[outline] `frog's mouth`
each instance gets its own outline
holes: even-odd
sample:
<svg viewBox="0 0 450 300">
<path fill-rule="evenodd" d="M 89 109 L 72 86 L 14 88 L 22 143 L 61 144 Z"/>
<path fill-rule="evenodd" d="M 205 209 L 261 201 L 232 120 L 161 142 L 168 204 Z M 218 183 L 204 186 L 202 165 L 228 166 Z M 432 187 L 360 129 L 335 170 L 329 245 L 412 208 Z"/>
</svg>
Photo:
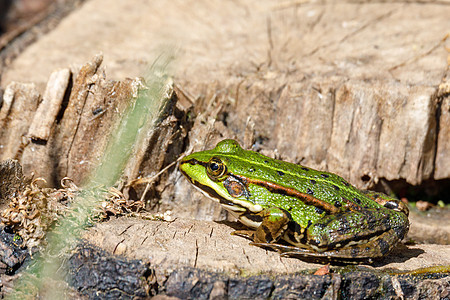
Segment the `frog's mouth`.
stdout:
<svg viewBox="0 0 450 300">
<path fill-rule="evenodd" d="M 239 213 L 240 214 L 246 211 L 247 211 L 247 209 L 225 198 L 216 192 L 214 189 L 207 185 L 201 184 L 201 183 L 190 176 L 181 168 L 180 169 L 181 173 L 201 192 L 206 196 L 211 199 L 215 201 L 220 203 L 222 205 L 227 209 L 235 213 Z M 201 164 L 201 162 L 197 161 L 195 161 L 199 164 Z"/>
</svg>

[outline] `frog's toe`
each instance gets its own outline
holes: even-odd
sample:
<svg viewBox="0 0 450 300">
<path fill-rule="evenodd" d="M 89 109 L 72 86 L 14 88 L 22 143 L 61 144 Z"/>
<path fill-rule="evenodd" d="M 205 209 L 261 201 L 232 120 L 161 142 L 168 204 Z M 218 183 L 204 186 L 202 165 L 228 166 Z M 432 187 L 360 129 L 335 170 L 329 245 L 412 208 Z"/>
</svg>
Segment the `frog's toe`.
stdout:
<svg viewBox="0 0 450 300">
<path fill-rule="evenodd" d="M 254 240 L 255 232 L 254 230 L 238 230 L 231 232 L 231 235 L 235 235 L 250 239 L 251 240 L 253 241 Z"/>
<path fill-rule="evenodd" d="M 295 250 L 297 247 L 272 243 L 261 243 L 253 242 L 249 245 L 257 246 L 262 248 L 269 249 L 279 252 L 281 254 Z"/>
</svg>

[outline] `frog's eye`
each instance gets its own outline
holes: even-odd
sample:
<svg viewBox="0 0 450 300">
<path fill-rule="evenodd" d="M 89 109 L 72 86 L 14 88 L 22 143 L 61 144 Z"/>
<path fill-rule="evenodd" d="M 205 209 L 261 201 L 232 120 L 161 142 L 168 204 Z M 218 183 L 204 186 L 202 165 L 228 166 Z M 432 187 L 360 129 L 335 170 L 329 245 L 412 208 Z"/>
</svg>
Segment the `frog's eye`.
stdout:
<svg viewBox="0 0 450 300">
<path fill-rule="evenodd" d="M 409 214 L 409 210 L 405 203 L 399 200 L 394 200 L 396 201 L 388 201 L 382 205 L 385 207 L 396 211 L 402 212 L 408 216 Z"/>
<path fill-rule="evenodd" d="M 214 178 L 219 178 L 226 174 L 227 170 L 227 169 L 225 165 L 222 161 L 222 160 L 216 157 L 212 157 L 214 158 L 211 158 L 207 165 L 207 171 L 210 176 Z"/>
</svg>

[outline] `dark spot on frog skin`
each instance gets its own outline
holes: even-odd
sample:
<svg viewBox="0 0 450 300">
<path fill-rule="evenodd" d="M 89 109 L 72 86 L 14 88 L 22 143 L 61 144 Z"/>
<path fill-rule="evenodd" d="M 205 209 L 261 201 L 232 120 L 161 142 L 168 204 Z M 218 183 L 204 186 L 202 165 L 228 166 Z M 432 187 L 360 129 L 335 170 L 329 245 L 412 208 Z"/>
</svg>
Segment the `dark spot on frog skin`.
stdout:
<svg viewBox="0 0 450 300">
<path fill-rule="evenodd" d="M 310 227 L 312 225 L 312 221 L 310 220 L 308 220 L 308 223 L 306 228 Z"/>
<path fill-rule="evenodd" d="M 310 181 L 311 184 L 316 184 L 316 181 L 312 179 Z"/>
<path fill-rule="evenodd" d="M 361 200 L 360 199 L 355 197 L 354 199 L 353 197 L 353 202 L 354 200 L 357 204 L 361 204 Z"/>
<path fill-rule="evenodd" d="M 321 214 L 325 211 L 321 209 L 322 208 L 316 207 L 315 206 L 315 211 L 317 214 Z"/>
<path fill-rule="evenodd" d="M 305 167 L 300 168 L 305 171 L 309 171 L 309 169 Z"/>
<path fill-rule="evenodd" d="M 342 206 L 342 205 L 339 201 L 335 201 L 334 205 L 336 206 L 334 207 L 338 207 L 338 208 Z"/>
<path fill-rule="evenodd" d="M 262 227 L 265 235 L 264 238 L 265 238 L 265 242 L 269 243 L 273 241 L 274 240 L 270 230 L 267 226 L 264 226 Z"/>
<path fill-rule="evenodd" d="M 338 186 L 334 185 L 333 184 L 333 188 L 337 191 L 341 190 L 340 189 Z"/>
<path fill-rule="evenodd" d="M 348 187 L 349 185 L 349 183 L 345 181 L 342 181 L 343 184 Z"/>
<path fill-rule="evenodd" d="M 253 168 L 251 168 L 250 167 L 249 172 L 254 172 L 256 170 Z"/>
<path fill-rule="evenodd" d="M 300 225 L 297 223 L 292 221 L 288 223 L 288 231 L 293 232 L 295 232 L 300 235 L 301 233 L 302 235 L 302 229 Z M 296 238 L 295 240 L 297 240 Z"/>
<path fill-rule="evenodd" d="M 391 227 L 390 220 L 389 218 L 383 218 L 382 221 L 384 228 L 389 228 Z"/>
<path fill-rule="evenodd" d="M 257 222 L 261 222 L 263 221 L 263 217 L 262 216 L 250 213 L 245 213 L 247 214 L 242 215 L 246 218 L 252 221 Z"/>
<path fill-rule="evenodd" d="M 380 240 L 379 238 L 377 242 L 380 250 L 380 251 L 383 255 L 387 253 L 389 250 L 389 245 L 385 240 L 381 238 Z"/>
<path fill-rule="evenodd" d="M 269 162 L 266 160 L 264 160 L 264 163 L 268 164 Z"/>
<path fill-rule="evenodd" d="M 292 241 L 296 241 L 297 240 L 295 236 L 292 232 L 288 232 L 288 238 Z"/>
<path fill-rule="evenodd" d="M 283 176 L 284 174 L 285 173 L 281 171 L 277 171 L 278 175 Z"/>
<path fill-rule="evenodd" d="M 338 230 L 337 228 L 338 233 L 342 234 L 346 234 L 352 229 L 347 219 L 343 218 L 342 217 Z"/>
<path fill-rule="evenodd" d="M 286 190 L 282 189 L 273 189 L 267 188 L 268 191 L 273 193 L 277 193 L 281 195 L 285 195 L 283 196 L 287 195 L 287 194 Z"/>
<path fill-rule="evenodd" d="M 292 211 L 293 208 L 290 206 L 286 209 L 289 211 Z"/>
<path fill-rule="evenodd" d="M 328 178 L 329 176 L 330 175 L 326 174 L 323 173 L 319 175 L 323 178 Z"/>
<path fill-rule="evenodd" d="M 313 195 L 314 194 L 314 190 L 313 192 L 312 190 L 308 188 L 307 191 L 308 194 Z"/>
<path fill-rule="evenodd" d="M 363 225 L 364 227 L 369 229 L 370 230 L 375 230 L 375 229 L 377 226 L 376 222 L 374 222 L 370 220 L 370 216 L 369 215 L 369 219 L 365 219 L 363 223 L 365 225 Z"/>
<path fill-rule="evenodd" d="M 401 226 L 393 226 L 393 230 L 399 239 L 400 240 L 402 240 L 408 231 L 408 225 L 407 227 Z"/>
</svg>

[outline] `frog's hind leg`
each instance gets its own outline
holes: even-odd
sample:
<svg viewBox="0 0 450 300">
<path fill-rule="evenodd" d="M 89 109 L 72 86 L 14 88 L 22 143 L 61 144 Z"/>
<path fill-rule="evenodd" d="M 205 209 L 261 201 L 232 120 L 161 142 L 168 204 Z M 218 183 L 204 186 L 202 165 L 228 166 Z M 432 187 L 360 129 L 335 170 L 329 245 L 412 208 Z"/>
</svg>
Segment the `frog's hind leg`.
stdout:
<svg viewBox="0 0 450 300">
<path fill-rule="evenodd" d="M 379 258 L 390 252 L 399 240 L 392 229 L 385 232 L 376 238 L 368 241 L 357 244 L 348 245 L 344 247 L 330 250 L 320 251 L 316 251 L 309 249 L 305 249 L 294 247 L 281 245 L 276 247 L 271 247 L 272 249 L 276 248 L 280 252 L 282 257 L 290 257 L 319 260 L 326 260 L 332 262 L 359 263 L 372 263 L 374 259 Z"/>
<path fill-rule="evenodd" d="M 279 244 L 267 243 L 250 243 L 250 245 L 257 246 L 266 249 L 277 251 L 281 257 L 297 258 L 308 262 L 319 263 L 349 264 L 358 264 L 365 263 L 372 264 L 372 258 L 366 257 L 343 257 L 339 250 L 333 250 L 321 252 L 317 252 L 313 250 L 301 248 L 293 246 Z"/>
</svg>

